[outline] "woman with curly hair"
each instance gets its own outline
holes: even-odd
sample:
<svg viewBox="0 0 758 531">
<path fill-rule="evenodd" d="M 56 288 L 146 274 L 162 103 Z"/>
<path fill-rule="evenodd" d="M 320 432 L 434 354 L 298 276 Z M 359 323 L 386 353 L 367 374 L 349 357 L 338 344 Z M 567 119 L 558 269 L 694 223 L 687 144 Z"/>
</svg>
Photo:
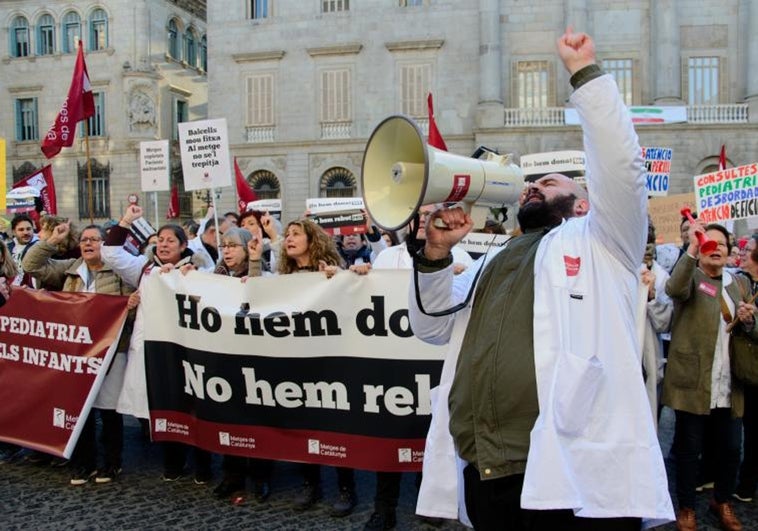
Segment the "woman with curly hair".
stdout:
<svg viewBox="0 0 758 531">
<path fill-rule="evenodd" d="M 324 271 L 329 279 L 342 267 L 343 261 L 332 238 L 316 223 L 308 219 L 300 219 L 289 223 L 284 232 L 284 241 L 278 263 L 277 274 L 288 274 L 301 272 Z"/>
<path fill-rule="evenodd" d="M 308 219 L 300 219 L 289 223 L 284 232 L 284 238 L 276 272 L 281 275 L 321 271 L 330 279 L 342 268 L 343 263 L 333 239 L 316 223 Z M 294 502 L 295 510 L 303 511 L 315 505 L 322 498 L 320 464 L 302 464 L 303 487 Z M 331 515 L 343 518 L 352 512 L 357 502 L 353 469 L 336 467 L 339 490 L 339 496 L 332 506 Z M 262 247 L 250 250 L 250 260 L 261 260 Z"/>
</svg>

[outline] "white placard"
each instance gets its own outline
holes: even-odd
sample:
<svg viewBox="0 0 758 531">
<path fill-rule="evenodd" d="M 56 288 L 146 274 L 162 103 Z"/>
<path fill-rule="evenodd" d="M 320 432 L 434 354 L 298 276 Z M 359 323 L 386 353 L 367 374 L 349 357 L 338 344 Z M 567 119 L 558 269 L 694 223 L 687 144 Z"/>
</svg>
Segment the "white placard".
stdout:
<svg viewBox="0 0 758 531">
<path fill-rule="evenodd" d="M 157 141 L 150 141 L 140 142 L 140 165 L 141 191 L 148 192 L 166 191 L 170 189 L 169 170 L 170 165 L 169 160 L 169 140 L 159 140 Z"/>
<path fill-rule="evenodd" d="M 182 166 L 184 178 L 184 186 L 187 191 L 231 186 L 231 170 L 226 119 L 213 119 L 178 124 Z"/>
<path fill-rule="evenodd" d="M 248 202 L 246 206 L 247 211 L 253 210 L 270 213 L 275 218 L 281 220 L 282 203 L 281 199 L 265 199 L 263 200 L 259 200 Z"/>
<path fill-rule="evenodd" d="M 335 212 L 366 209 L 362 197 L 343 197 L 341 198 L 314 198 L 306 199 L 306 208 L 313 214 L 328 212 Z"/>
<path fill-rule="evenodd" d="M 552 173 L 559 173 L 571 177 L 582 184 L 586 183 L 585 174 L 585 152 L 576 150 L 568 150 L 564 151 L 559 151 L 538 153 L 522 155 L 520 158 L 520 165 L 524 173 L 525 180 L 532 181 L 542 176 Z"/>
</svg>

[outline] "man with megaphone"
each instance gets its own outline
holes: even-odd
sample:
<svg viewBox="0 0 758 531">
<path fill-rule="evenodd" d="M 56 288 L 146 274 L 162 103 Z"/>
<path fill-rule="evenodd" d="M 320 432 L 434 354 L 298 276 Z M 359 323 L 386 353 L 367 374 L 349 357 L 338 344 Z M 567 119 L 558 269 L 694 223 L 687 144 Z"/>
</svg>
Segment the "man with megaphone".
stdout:
<svg viewBox="0 0 758 531">
<path fill-rule="evenodd" d="M 568 29 L 557 41 L 558 54 L 572 77 L 572 101 L 581 119 L 587 163 L 588 193 L 566 175 L 549 174 L 529 184 L 520 199 L 519 223 L 523 232 L 457 277 L 452 273 L 450 249 L 472 229 L 472 218 L 461 209 L 438 210 L 427 223 L 426 244 L 415 256 L 417 297 L 413 286 L 409 304 L 411 324 L 416 336 L 434 344 L 450 344 L 439 387 L 434 391 L 433 416 L 424 457 L 424 476 L 416 512 L 430 516 L 469 518 L 476 529 L 517 529 L 636 530 L 674 520 L 665 469 L 642 378 L 635 326 L 635 306 L 639 267 L 645 250 L 647 218 L 644 168 L 637 136 L 613 78 L 598 67 L 592 38 Z M 444 309 L 460 304 L 475 281 L 474 299 L 460 310 L 446 315 Z M 460 467 L 449 457 L 457 453 Z"/>
</svg>

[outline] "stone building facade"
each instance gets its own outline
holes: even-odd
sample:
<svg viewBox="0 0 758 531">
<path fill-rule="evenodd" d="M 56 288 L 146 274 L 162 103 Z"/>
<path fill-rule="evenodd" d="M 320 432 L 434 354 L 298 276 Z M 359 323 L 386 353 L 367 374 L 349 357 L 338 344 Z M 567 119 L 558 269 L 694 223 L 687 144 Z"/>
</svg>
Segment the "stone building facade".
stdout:
<svg viewBox="0 0 758 531">
<path fill-rule="evenodd" d="M 138 164 L 140 141 L 175 138 L 176 122 L 207 118 L 207 46 L 205 2 L 194 1 L 138 0 L 130 3 L 115 0 L 54 2 L 6 0 L 0 3 L 3 38 L 0 43 L 0 137 L 6 139 L 8 188 L 18 179 L 50 163 L 54 174 L 60 215 L 85 223 L 89 221 L 83 122 L 78 128 L 74 145 L 48 161 L 40 150 L 40 143 L 59 111 L 67 93 L 75 62 L 77 41 L 81 38 L 96 105 L 96 116 L 90 120 L 90 155 L 93 173 L 94 220 L 98 223 L 121 217 L 130 193 L 138 193 L 150 221 L 164 223 L 169 192 L 159 193 L 156 213 L 152 195 L 141 193 Z M 172 142 L 172 179 L 181 186 L 181 168 L 176 142 Z M 183 215 L 189 216 L 193 207 L 191 194 L 183 194 Z"/>
<path fill-rule="evenodd" d="M 637 127 L 642 145 L 673 147 L 671 194 L 691 190 L 691 177 L 713 167 L 723 143 L 731 166 L 758 160 L 758 23 L 758 1 L 752 0 L 454 0 L 240 0 L 208 3 L 209 67 L 209 117 L 227 117 L 231 147 L 243 172 L 263 196 L 283 199 L 285 220 L 301 214 L 306 197 L 359 194 L 362 152 L 374 127 L 388 115 L 403 113 L 414 117 L 423 131 L 427 129 L 426 93 L 433 92 L 438 126 L 451 152 L 469 156 L 479 144 L 517 155 L 582 147 L 579 127 L 565 124 L 564 110 L 571 88 L 555 51 L 555 42 L 567 24 L 594 35 L 602 65 L 615 76 L 628 105 L 685 105 L 688 122 Z M 223 192 L 223 201 L 232 204 L 233 190 Z"/>
</svg>

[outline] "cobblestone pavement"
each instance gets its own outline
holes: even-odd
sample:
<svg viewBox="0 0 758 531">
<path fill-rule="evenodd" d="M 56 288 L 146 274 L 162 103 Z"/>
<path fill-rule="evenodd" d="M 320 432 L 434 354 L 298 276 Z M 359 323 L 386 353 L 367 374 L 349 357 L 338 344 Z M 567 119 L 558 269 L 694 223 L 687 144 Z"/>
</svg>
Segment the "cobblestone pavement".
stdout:
<svg viewBox="0 0 758 531">
<path fill-rule="evenodd" d="M 220 478 L 220 457 L 214 460 L 215 481 L 207 485 L 196 485 L 190 475 L 175 483 L 161 482 L 162 463 L 160 447 L 144 441 L 137 423 L 129 418 L 125 431 L 124 473 L 113 484 L 97 485 L 91 482 L 77 488 L 67 484 L 71 470 L 21 462 L 0 465 L 0 530 L 55 529 L 83 530 L 88 529 L 128 530 L 135 529 L 196 529 L 211 530 L 244 529 L 321 529 L 326 530 L 361 529 L 371 514 L 373 506 L 374 474 L 367 472 L 356 472 L 359 505 L 351 516 L 339 519 L 329 516 L 329 507 L 337 491 L 334 471 L 323 468 L 324 500 L 310 511 L 300 513 L 293 511 L 291 502 L 300 484 L 297 464 L 279 463 L 275 466 L 272 496 L 265 502 L 258 505 L 251 496 L 236 505 L 227 500 L 218 500 L 212 496 L 212 488 Z M 454 522 L 446 522 L 437 528 L 412 514 L 416 492 L 413 474 L 403 474 L 397 530 L 462 530 L 466 528 Z M 758 530 L 758 505 L 735 502 L 735 509 L 746 530 Z M 708 492 L 698 496 L 698 530 L 709 531 L 718 529 L 718 523 L 707 511 Z M 660 431 L 664 456 L 668 453 L 673 432 L 673 412 L 664 410 Z M 674 524 L 657 528 L 662 531 L 675 530 Z M 668 462 L 670 478 L 673 471 Z"/>
</svg>

